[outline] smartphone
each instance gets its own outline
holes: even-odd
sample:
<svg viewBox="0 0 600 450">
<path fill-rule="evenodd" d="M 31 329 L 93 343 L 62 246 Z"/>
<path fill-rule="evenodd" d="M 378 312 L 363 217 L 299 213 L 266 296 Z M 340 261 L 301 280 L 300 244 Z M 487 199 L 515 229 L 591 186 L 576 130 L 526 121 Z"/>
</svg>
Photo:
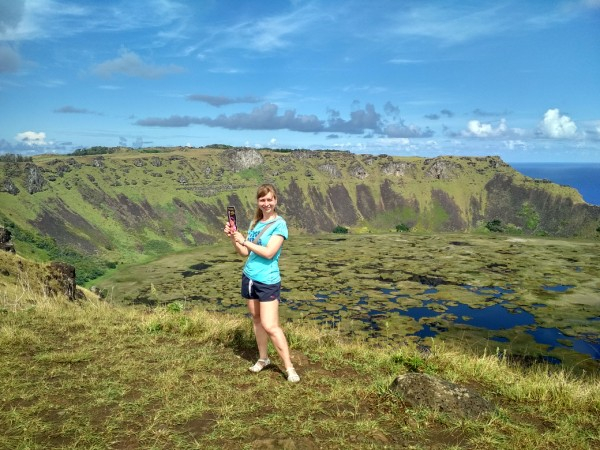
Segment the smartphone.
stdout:
<svg viewBox="0 0 600 450">
<path fill-rule="evenodd" d="M 237 231 L 237 221 L 235 207 L 233 206 L 228 206 L 227 209 L 228 222 L 233 231 Z"/>
</svg>

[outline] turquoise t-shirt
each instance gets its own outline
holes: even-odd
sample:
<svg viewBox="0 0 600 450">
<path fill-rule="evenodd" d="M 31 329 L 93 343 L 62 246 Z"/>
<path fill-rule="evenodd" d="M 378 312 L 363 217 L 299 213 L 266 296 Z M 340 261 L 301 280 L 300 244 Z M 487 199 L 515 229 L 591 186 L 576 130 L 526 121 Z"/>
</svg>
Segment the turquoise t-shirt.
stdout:
<svg viewBox="0 0 600 450">
<path fill-rule="evenodd" d="M 282 245 L 272 259 L 268 259 L 260 256 L 252 252 L 250 252 L 245 264 L 243 272 L 251 280 L 266 284 L 275 284 L 281 282 L 280 272 L 278 263 L 283 246 Z M 284 239 L 288 239 L 288 230 L 287 225 L 284 219 L 278 216 L 278 217 L 269 222 L 258 222 L 253 229 L 248 231 L 248 239 L 249 241 L 262 246 L 266 246 L 272 235 L 281 235 Z M 253 242 L 266 224 L 274 222 L 265 232 L 260 238 L 259 242 Z"/>
</svg>

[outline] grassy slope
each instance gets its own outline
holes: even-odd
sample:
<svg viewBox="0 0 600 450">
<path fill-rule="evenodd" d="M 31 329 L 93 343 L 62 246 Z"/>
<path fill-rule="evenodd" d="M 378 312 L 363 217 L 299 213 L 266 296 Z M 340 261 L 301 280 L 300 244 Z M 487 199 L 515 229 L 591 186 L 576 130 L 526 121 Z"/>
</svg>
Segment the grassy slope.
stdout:
<svg viewBox="0 0 600 450">
<path fill-rule="evenodd" d="M 597 375 L 578 376 L 544 366 L 523 369 L 509 365 L 494 356 L 470 356 L 439 343 L 425 355 L 410 345 L 392 348 L 373 348 L 360 341 L 343 341 L 334 332 L 317 329 L 301 322 L 286 324 L 294 362 L 303 379 L 297 386 L 286 382 L 278 366 L 257 375 L 246 372 L 256 355 L 248 319 L 240 316 L 214 315 L 180 302 L 156 309 L 139 309 L 116 306 L 98 300 L 88 293 L 88 299 L 77 304 L 44 295 L 39 277 L 45 270 L 12 254 L 0 254 L 0 429 L 0 447 L 17 449 L 134 448 L 220 449 L 225 448 L 381 448 L 590 449 L 600 445 L 600 394 Z M 498 407 L 492 416 L 465 420 L 438 412 L 406 405 L 399 394 L 388 388 L 396 375 L 417 370 L 474 388 Z"/>
<path fill-rule="evenodd" d="M 570 197 L 576 204 L 583 201 L 574 189 L 550 184 L 536 184 L 502 164 L 492 168 L 488 158 L 443 157 L 445 161 L 463 168 L 455 170 L 459 178 L 440 180 L 425 176 L 424 171 L 432 161 L 414 157 L 406 158 L 377 157 L 337 152 L 311 152 L 317 157 L 299 158 L 287 153 L 261 151 L 264 161 L 262 165 L 235 172 L 223 162 L 223 151 L 213 149 L 168 149 L 156 154 L 125 151 L 101 157 L 104 168 L 93 164 L 99 156 L 83 156 L 75 157 L 48 155 L 35 157 L 33 162 L 44 170 L 44 177 L 49 180 L 45 191 L 31 195 L 26 192 L 24 176 L 11 178 L 22 192 L 17 196 L 1 193 L 3 215 L 24 229 L 31 229 L 30 221 L 39 218 L 44 209 L 55 213 L 58 218 L 65 215 L 58 205 L 64 205 L 71 212 L 83 217 L 98 233 L 97 237 L 83 236 L 81 228 L 66 229 L 75 236 L 65 237 L 65 242 L 73 242 L 76 236 L 88 239 L 102 257 L 112 261 L 129 262 L 144 260 L 159 241 L 172 251 L 194 246 L 192 232 L 198 231 L 213 239 L 220 237 L 220 230 L 212 220 L 236 195 L 241 202 L 241 217 L 248 221 L 253 211 L 255 186 L 263 181 L 274 182 L 283 190 L 294 180 L 304 192 L 306 206 L 316 211 L 323 212 L 323 205 L 315 204 L 307 194 L 310 186 L 316 187 L 326 199 L 329 187 L 343 184 L 356 205 L 356 184 L 367 184 L 378 203 L 379 188 L 385 179 L 391 180 L 393 191 L 409 200 L 414 199 L 421 205 L 419 214 L 407 209 L 385 212 L 369 220 L 363 220 L 355 226 L 376 232 L 390 230 L 403 220 L 416 222 L 416 229 L 429 230 L 439 227 L 447 217 L 438 204 L 432 202 L 432 189 L 443 189 L 456 204 L 467 224 L 471 223 L 470 199 L 477 198 L 484 209 L 486 204 L 485 185 L 495 173 L 505 173 L 515 178 L 515 183 L 538 189 L 550 190 L 563 197 Z M 391 161 L 415 164 L 414 175 L 400 177 L 382 174 L 382 167 Z M 146 202 L 159 217 L 138 216 L 119 201 L 119 196 L 125 196 L 139 206 Z M 201 201 L 215 212 L 199 214 L 174 205 L 174 198 L 189 206 Z M 334 178 L 319 168 L 325 164 L 335 164 L 342 174 L 342 178 Z M 361 165 L 369 175 L 363 179 L 352 176 L 351 168 Z M 107 197 L 84 198 L 82 192 L 90 192 Z M 71 170 L 61 173 L 57 169 L 67 165 Z M 151 164 L 156 159 L 160 160 L 161 166 Z M 79 167 L 68 163 L 74 160 Z M 281 206 L 285 214 L 285 200 Z"/>
</svg>

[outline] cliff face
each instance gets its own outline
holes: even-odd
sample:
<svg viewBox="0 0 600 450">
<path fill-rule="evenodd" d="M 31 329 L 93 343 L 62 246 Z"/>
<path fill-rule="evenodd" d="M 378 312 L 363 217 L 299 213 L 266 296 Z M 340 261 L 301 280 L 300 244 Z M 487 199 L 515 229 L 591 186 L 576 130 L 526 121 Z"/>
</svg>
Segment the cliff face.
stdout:
<svg viewBox="0 0 600 450">
<path fill-rule="evenodd" d="M 157 254 L 202 244 L 210 244 L 221 238 L 226 208 L 230 204 L 237 208 L 241 228 L 247 227 L 254 211 L 256 186 L 271 181 L 280 191 L 280 209 L 293 231 L 304 233 L 330 232 L 337 224 L 356 230 L 377 232 L 390 231 L 400 224 L 422 231 L 470 231 L 494 219 L 526 233 L 544 233 L 548 235 L 594 237 L 600 222 L 600 208 L 584 203 L 578 192 L 571 188 L 525 177 L 496 157 L 470 158 L 466 157 L 410 158 L 301 150 L 288 152 L 246 149 L 184 149 L 176 148 L 147 153 L 132 150 L 101 156 L 37 156 L 32 163 L 0 163 L 0 219 L 19 228 L 51 237 L 60 245 L 68 246 L 84 254 L 108 255 L 122 261 L 135 261 L 142 254 Z"/>
</svg>

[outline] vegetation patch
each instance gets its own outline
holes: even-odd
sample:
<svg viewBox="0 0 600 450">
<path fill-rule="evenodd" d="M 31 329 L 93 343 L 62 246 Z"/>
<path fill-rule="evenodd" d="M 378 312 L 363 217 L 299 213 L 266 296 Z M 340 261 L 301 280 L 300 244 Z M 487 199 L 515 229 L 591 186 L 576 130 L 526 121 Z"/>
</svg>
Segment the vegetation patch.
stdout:
<svg viewBox="0 0 600 450">
<path fill-rule="evenodd" d="M 592 318 L 600 315 L 598 291 L 600 244 L 590 241 L 528 238 L 492 233 L 486 235 L 446 234 L 411 233 L 367 234 L 333 234 L 318 236 L 291 236 L 285 244 L 282 259 L 283 302 L 282 315 L 285 320 L 305 320 L 326 327 L 332 327 L 345 336 L 361 336 L 377 345 L 384 341 L 398 344 L 412 340 L 424 346 L 432 346 L 432 340 L 443 340 L 477 353 L 498 350 L 516 356 L 559 362 L 576 370 L 598 370 L 599 332 Z M 96 283 L 116 300 L 160 305 L 184 299 L 212 311 L 246 315 L 246 306 L 239 298 L 239 280 L 243 259 L 233 252 L 228 241 L 163 257 L 147 264 L 120 268 Z M 553 340 L 546 330 L 556 329 L 573 340 L 566 344 L 562 335 Z M 567 289 L 549 288 L 554 286 L 571 286 Z"/>
</svg>

